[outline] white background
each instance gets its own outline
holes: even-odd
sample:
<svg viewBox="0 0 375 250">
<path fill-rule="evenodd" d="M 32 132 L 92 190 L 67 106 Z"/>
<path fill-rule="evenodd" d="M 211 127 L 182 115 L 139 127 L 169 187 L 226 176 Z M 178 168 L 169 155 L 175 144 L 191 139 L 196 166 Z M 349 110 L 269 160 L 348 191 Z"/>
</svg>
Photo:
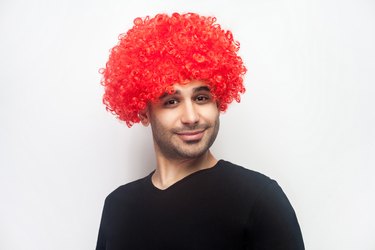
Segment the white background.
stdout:
<svg viewBox="0 0 375 250">
<path fill-rule="evenodd" d="M 104 1 L 86 0 L 44 1 L 0 0 L 0 250 L 71 250 L 94 249 L 103 203 L 106 195 L 118 186 L 148 174 L 155 165 L 149 129 L 137 125 L 130 129 L 106 112 L 101 102 L 102 89 L 98 69 L 104 66 L 109 54 L 109 49 L 117 43 L 117 36 L 130 28 L 135 17 L 155 14 L 161 12 L 197 12 L 204 15 L 215 15 L 222 26 L 232 30 L 236 39 L 242 43 L 240 52 L 248 69 L 246 80 L 247 92 L 243 96 L 241 104 L 234 103 L 222 117 L 221 131 L 213 149 L 217 157 L 226 159 L 263 173 L 277 180 L 287 194 L 297 213 L 307 249 L 318 250 L 375 250 L 375 214 L 375 170 L 375 100 L 375 2 L 370 0 L 325 0 L 175 1 Z"/>
</svg>

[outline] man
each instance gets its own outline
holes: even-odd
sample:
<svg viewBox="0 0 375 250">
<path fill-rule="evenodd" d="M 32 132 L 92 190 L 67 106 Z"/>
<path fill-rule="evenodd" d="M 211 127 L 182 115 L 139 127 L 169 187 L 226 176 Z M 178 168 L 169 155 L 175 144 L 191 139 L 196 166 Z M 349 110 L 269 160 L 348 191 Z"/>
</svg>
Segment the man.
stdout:
<svg viewBox="0 0 375 250">
<path fill-rule="evenodd" d="M 233 40 L 232 32 L 222 30 L 213 17 L 204 17 L 193 13 L 183 14 L 174 13 L 170 16 L 161 14 L 151 17 L 135 19 L 133 28 L 121 36 L 118 45 L 113 48 L 105 69 L 102 70 L 103 78 L 102 82 L 105 88 L 104 101 L 108 110 L 115 114 L 130 127 L 135 123 L 140 122 L 146 126 L 151 125 L 157 166 L 154 172 L 144 178 L 119 187 L 106 198 L 98 238 L 96 250 L 153 249 L 215 249 L 304 249 L 301 232 L 293 209 L 284 193 L 275 181 L 261 174 L 244 168 L 223 160 L 217 160 L 210 150 L 219 130 L 219 116 L 235 98 L 239 102 L 239 94 L 244 92 L 243 79 L 246 70 L 241 59 L 237 54 L 239 43 Z"/>
</svg>

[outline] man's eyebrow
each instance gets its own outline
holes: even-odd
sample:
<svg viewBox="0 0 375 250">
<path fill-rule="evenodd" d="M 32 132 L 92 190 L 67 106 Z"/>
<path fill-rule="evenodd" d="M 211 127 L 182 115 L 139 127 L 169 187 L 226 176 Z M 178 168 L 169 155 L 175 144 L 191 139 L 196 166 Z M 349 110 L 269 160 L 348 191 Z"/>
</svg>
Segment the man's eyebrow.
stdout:
<svg viewBox="0 0 375 250">
<path fill-rule="evenodd" d="M 195 93 L 201 91 L 206 91 L 210 92 L 210 88 L 207 86 L 199 86 L 201 87 L 194 88 L 193 91 Z"/>
<path fill-rule="evenodd" d="M 180 92 L 179 90 L 175 90 L 172 94 L 170 94 L 166 92 L 162 94 L 159 98 L 160 99 L 162 99 L 168 96 L 172 95 L 177 94 L 177 95 L 181 93 Z"/>
<path fill-rule="evenodd" d="M 210 88 L 207 86 L 201 86 L 197 87 L 193 89 L 193 93 L 199 92 L 201 91 L 205 91 L 210 92 Z M 171 94 L 167 93 L 167 92 L 163 94 L 158 98 L 161 99 L 162 99 L 166 97 L 172 95 L 176 95 L 174 94 L 178 95 L 181 94 L 180 90 L 176 90 Z"/>
</svg>

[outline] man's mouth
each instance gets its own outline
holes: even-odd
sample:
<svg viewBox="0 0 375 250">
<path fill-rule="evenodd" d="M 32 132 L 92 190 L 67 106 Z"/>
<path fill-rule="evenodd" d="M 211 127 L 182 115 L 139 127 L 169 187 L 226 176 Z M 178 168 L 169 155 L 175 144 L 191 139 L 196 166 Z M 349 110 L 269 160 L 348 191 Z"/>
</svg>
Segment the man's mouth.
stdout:
<svg viewBox="0 0 375 250">
<path fill-rule="evenodd" d="M 204 135 L 205 130 L 198 130 L 194 131 L 183 131 L 175 133 L 184 141 L 188 141 L 186 142 L 192 141 L 196 141 L 201 140 Z"/>
</svg>

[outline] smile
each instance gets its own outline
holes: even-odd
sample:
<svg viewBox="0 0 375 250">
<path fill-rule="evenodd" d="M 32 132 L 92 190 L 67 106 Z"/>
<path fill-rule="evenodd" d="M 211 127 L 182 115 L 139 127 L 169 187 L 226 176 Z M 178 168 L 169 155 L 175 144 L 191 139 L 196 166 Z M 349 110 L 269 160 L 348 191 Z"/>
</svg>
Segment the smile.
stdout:
<svg viewBox="0 0 375 250">
<path fill-rule="evenodd" d="M 196 141 L 201 140 L 204 135 L 204 131 L 206 130 L 202 130 L 198 131 L 189 131 L 175 133 L 184 141 Z"/>
</svg>

